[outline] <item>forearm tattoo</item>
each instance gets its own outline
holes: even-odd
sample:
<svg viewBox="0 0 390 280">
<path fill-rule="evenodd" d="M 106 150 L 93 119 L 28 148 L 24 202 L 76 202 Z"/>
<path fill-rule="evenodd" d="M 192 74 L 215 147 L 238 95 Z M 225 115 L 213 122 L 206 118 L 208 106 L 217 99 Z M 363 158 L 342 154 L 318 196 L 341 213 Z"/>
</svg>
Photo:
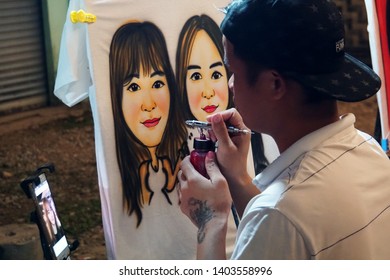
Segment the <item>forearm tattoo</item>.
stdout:
<svg viewBox="0 0 390 280">
<path fill-rule="evenodd" d="M 205 224 L 213 218 L 214 209 L 213 211 L 208 205 L 207 207 L 207 201 L 201 201 L 197 199 L 193 198 L 190 198 L 188 202 L 189 205 L 193 207 L 190 210 L 190 214 L 191 218 L 195 223 L 198 228 L 198 232 L 197 239 L 198 243 L 202 243 L 205 237 Z"/>
</svg>

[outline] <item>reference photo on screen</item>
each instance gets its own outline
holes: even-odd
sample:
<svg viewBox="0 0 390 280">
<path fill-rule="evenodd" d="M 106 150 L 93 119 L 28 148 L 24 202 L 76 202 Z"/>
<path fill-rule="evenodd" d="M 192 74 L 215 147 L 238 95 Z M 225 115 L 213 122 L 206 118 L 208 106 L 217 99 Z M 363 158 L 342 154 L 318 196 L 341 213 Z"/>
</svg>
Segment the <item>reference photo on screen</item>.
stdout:
<svg viewBox="0 0 390 280">
<path fill-rule="evenodd" d="M 70 254 L 70 250 L 68 242 L 66 238 L 64 230 L 59 219 L 54 200 L 52 196 L 49 184 L 47 179 L 45 173 L 39 174 L 39 181 L 33 183 L 33 188 L 31 189 L 31 193 L 36 209 L 37 223 L 39 223 L 40 229 L 42 232 L 44 240 L 42 240 L 44 247 L 51 256 L 52 259 L 57 259 L 59 260 L 68 259 Z"/>
</svg>

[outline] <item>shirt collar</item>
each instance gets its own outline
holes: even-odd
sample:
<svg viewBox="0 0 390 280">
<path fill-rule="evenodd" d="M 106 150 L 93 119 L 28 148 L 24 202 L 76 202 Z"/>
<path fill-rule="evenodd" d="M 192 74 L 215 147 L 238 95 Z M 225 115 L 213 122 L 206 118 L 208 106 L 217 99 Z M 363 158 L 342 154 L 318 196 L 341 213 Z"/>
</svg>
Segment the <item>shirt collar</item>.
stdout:
<svg viewBox="0 0 390 280">
<path fill-rule="evenodd" d="M 327 139 L 339 133 L 355 123 L 355 116 L 352 114 L 348 114 L 341 116 L 339 120 L 321 128 L 305 136 L 296 142 L 286 150 L 265 169 L 253 179 L 253 183 L 262 191 L 274 180 L 289 166 L 299 157 L 303 154 L 317 146 L 323 142 Z"/>
</svg>

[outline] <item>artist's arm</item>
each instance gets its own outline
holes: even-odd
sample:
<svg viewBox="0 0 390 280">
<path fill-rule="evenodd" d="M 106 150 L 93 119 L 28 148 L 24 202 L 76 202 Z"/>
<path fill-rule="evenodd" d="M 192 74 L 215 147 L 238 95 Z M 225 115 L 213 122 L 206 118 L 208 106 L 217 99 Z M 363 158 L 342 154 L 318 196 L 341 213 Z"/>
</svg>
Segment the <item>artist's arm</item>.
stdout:
<svg viewBox="0 0 390 280">
<path fill-rule="evenodd" d="M 184 158 L 181 165 L 181 170 L 178 175 L 179 183 L 179 196 L 181 203 L 180 205 L 182 212 L 188 216 L 198 229 L 197 238 L 198 243 L 197 250 L 197 259 L 226 259 L 226 240 L 228 217 L 230 212 L 232 201 L 227 183 L 220 171 L 216 163 L 215 154 L 212 152 L 208 152 L 205 163 L 210 180 L 202 176 L 199 172 L 195 170 L 188 157 Z"/>
<path fill-rule="evenodd" d="M 218 146 L 217 155 L 218 165 L 222 173 L 227 180 L 236 209 L 241 217 L 249 200 L 259 193 L 259 191 L 252 182 L 253 178 L 249 175 L 247 167 L 247 159 L 249 151 L 251 135 L 249 134 L 229 134 L 225 125 L 228 124 L 234 126 L 240 129 L 250 130 L 244 124 L 241 116 L 236 109 L 233 108 L 208 117 L 208 121 L 211 122 L 213 130 L 210 135 L 214 141 L 218 139 Z"/>
</svg>

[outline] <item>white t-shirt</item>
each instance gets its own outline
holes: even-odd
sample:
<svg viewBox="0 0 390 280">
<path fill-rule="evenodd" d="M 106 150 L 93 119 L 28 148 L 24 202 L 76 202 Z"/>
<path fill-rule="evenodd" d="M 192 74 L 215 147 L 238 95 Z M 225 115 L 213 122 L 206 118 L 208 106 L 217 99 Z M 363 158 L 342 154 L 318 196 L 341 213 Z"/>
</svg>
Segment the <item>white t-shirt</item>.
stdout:
<svg viewBox="0 0 390 280">
<path fill-rule="evenodd" d="M 151 204 L 142 208 L 143 217 L 140 226 L 136 227 L 137 222 L 133 214 L 129 216 L 123 209 L 122 184 L 116 153 L 113 112 L 111 103 L 109 61 L 110 46 L 113 35 L 122 24 L 131 20 L 150 21 L 157 25 L 164 34 L 171 63 L 174 69 L 177 43 L 182 26 L 189 17 L 203 13 L 207 14 L 219 24 L 224 14 L 218 9 L 226 6 L 231 1 L 225 0 L 202 1 L 182 0 L 178 1 L 160 0 L 147 1 L 121 0 L 90 1 L 72 0 L 69 4 L 67 19 L 63 30 L 55 90 L 54 94 L 67 105 L 72 106 L 89 97 L 94 122 L 95 146 L 103 225 L 108 259 L 194 259 L 196 255 L 196 228 L 180 210 L 176 190 L 169 194 L 172 205 L 168 204 L 166 198 L 162 193 L 156 191 Z M 96 23 L 71 23 L 69 14 L 80 9 L 96 15 Z M 236 231 L 232 216 L 230 217 L 227 255 L 230 255 L 233 249 Z M 149 173 L 148 183 L 158 189 L 160 180 L 164 180 L 164 174 L 159 171 Z M 271 160 L 277 157 L 278 151 L 273 141 L 268 141 L 271 147 L 267 152 Z"/>
<path fill-rule="evenodd" d="M 337 122 L 322 128 L 302 138 L 283 153 L 259 175 L 253 180 L 262 193 L 253 198 L 247 206 L 237 234 L 237 243 L 231 259 L 390 259 L 390 245 L 387 239 L 390 228 L 390 161 L 377 142 L 370 136 L 354 128 L 355 117 L 350 114 L 343 117 Z"/>
</svg>

